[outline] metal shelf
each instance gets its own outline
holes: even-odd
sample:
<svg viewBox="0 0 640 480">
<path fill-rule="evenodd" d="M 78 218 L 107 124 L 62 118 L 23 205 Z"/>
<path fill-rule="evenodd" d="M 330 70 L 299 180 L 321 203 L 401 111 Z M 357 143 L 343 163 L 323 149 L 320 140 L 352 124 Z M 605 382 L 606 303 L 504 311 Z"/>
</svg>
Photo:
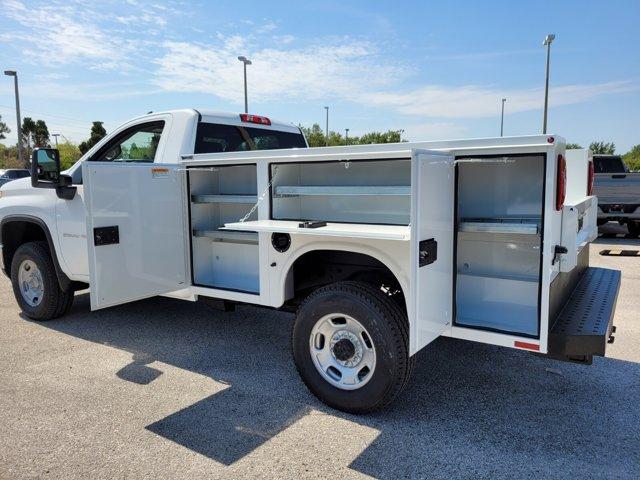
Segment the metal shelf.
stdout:
<svg viewBox="0 0 640 480">
<path fill-rule="evenodd" d="M 199 195 L 192 195 L 191 198 L 192 202 L 196 204 L 232 203 L 252 204 L 257 202 L 257 195 L 246 195 L 224 194 L 201 194 Z"/>
<path fill-rule="evenodd" d="M 304 196 L 332 196 L 336 195 L 347 196 L 408 196 L 411 192 L 410 186 L 380 186 L 376 185 L 354 186 L 336 186 L 332 185 L 322 186 L 286 186 L 275 186 L 274 191 L 274 196 L 279 197 Z"/>
<path fill-rule="evenodd" d="M 493 233 L 516 234 L 523 234 L 534 235 L 539 233 L 538 225 L 530 220 L 525 218 L 521 219 L 513 218 L 506 219 L 494 218 L 488 219 L 472 219 L 464 220 L 460 222 L 458 231 L 470 233 Z"/>
<path fill-rule="evenodd" d="M 244 231 L 222 230 L 202 230 L 194 229 L 192 233 L 194 237 L 207 238 L 213 241 L 233 243 L 239 243 L 258 244 L 258 238 L 257 233 Z"/>
</svg>

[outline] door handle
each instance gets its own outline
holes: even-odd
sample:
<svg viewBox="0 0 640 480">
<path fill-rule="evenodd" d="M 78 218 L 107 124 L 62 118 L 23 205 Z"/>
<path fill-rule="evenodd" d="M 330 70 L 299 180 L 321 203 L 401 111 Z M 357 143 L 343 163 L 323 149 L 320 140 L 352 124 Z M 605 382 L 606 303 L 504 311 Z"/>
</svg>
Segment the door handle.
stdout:
<svg viewBox="0 0 640 480">
<path fill-rule="evenodd" d="M 430 264 L 437 260 L 437 241 L 433 238 L 425 240 L 419 242 L 419 268 Z"/>
</svg>

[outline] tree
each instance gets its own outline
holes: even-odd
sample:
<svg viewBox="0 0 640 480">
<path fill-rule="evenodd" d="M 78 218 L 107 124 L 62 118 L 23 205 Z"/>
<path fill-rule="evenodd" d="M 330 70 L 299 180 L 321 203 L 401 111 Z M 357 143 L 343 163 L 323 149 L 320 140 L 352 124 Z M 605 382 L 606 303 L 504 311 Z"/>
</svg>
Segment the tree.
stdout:
<svg viewBox="0 0 640 480">
<path fill-rule="evenodd" d="M 103 126 L 103 122 L 99 121 L 93 121 L 92 125 L 89 139 L 79 144 L 78 147 L 81 153 L 84 154 L 100 141 L 101 139 L 105 137 L 107 132 Z"/>
<path fill-rule="evenodd" d="M 0 114 L 0 140 L 2 140 L 6 138 L 5 133 L 10 133 L 11 130 L 9 128 L 6 124 L 6 123 L 2 121 L 2 117 Z"/>
<path fill-rule="evenodd" d="M 82 154 L 77 145 L 68 141 L 58 144 L 58 148 L 60 155 L 61 170 L 65 170 L 69 168 L 80 158 Z"/>
<path fill-rule="evenodd" d="M 612 142 L 595 141 L 590 144 L 589 149 L 595 154 L 606 154 L 611 155 L 615 154 L 615 144 Z"/>
<path fill-rule="evenodd" d="M 333 131 L 329 131 L 328 139 L 326 138 L 325 133 L 316 122 L 311 128 L 300 126 L 305 136 L 310 147 L 347 145 L 347 139 L 337 132 Z M 385 132 L 372 132 L 364 134 L 360 137 L 354 136 L 348 136 L 348 145 L 367 144 L 392 143 L 405 141 L 402 137 L 403 130 L 389 130 Z"/>
<path fill-rule="evenodd" d="M 325 134 L 320 127 L 316 122 L 311 128 L 300 126 L 300 127 L 304 134 L 310 147 L 316 147 L 325 146 L 326 144 Z"/>
<path fill-rule="evenodd" d="M 358 140 L 358 144 L 372 144 L 393 143 L 397 143 L 403 141 L 401 137 L 404 130 L 389 130 L 385 132 L 373 132 L 362 135 Z"/>
<path fill-rule="evenodd" d="M 630 171 L 636 171 L 640 170 L 640 144 L 633 146 L 630 151 L 623 155 L 623 159 Z"/>
<path fill-rule="evenodd" d="M 583 147 L 576 143 L 568 143 L 567 142 L 566 147 L 567 150 L 572 149 L 583 149 L 581 148 Z"/>
</svg>

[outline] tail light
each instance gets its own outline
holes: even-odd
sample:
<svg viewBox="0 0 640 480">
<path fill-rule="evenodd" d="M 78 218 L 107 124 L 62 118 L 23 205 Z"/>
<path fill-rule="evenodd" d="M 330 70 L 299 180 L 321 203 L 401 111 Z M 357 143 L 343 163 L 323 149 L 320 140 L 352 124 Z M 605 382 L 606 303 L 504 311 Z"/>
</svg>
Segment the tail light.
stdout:
<svg viewBox="0 0 640 480">
<path fill-rule="evenodd" d="M 593 195 L 594 177 L 594 165 L 593 161 L 589 161 L 588 164 L 588 178 L 587 191 L 587 195 L 589 196 Z"/>
<path fill-rule="evenodd" d="M 566 195 L 566 163 L 565 159 L 563 155 L 558 155 L 557 173 L 556 192 L 556 210 L 559 211 L 563 208 Z"/>
<path fill-rule="evenodd" d="M 255 123 L 255 124 L 266 125 L 271 125 L 271 122 L 269 118 L 262 116 L 255 115 L 244 113 L 245 114 L 240 114 L 240 118 L 242 122 Z"/>
</svg>

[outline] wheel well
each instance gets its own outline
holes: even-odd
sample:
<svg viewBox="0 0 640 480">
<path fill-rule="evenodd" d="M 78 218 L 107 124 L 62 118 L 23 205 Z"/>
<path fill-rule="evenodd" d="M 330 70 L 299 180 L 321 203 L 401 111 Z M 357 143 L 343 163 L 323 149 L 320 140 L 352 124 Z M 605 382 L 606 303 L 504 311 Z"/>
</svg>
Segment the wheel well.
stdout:
<svg viewBox="0 0 640 480">
<path fill-rule="evenodd" d="M 315 250 L 301 255 L 293 264 L 290 272 L 293 290 L 293 298 L 286 302 L 291 306 L 295 306 L 312 291 L 325 285 L 345 280 L 360 281 L 382 289 L 397 300 L 402 309 L 406 308 L 401 286 L 393 272 L 381 261 L 369 255 L 354 252 L 326 250 Z"/>
<path fill-rule="evenodd" d="M 2 224 L 2 229 L 1 233 L 3 261 L 7 275 L 11 276 L 11 263 L 16 250 L 24 243 L 35 241 L 48 241 L 45 231 L 41 226 L 35 223 L 26 221 L 10 221 Z"/>
<path fill-rule="evenodd" d="M 47 243 L 54 265 L 59 284 L 61 289 L 66 290 L 70 285 L 76 287 L 76 282 L 72 282 L 62 270 L 60 267 L 52 241 L 48 230 L 45 225 L 40 219 L 27 217 L 18 217 L 14 218 L 5 218 L 1 224 L 0 231 L 4 269 L 7 276 L 11 277 L 11 263 L 16 250 L 24 243 L 35 241 L 44 241 Z"/>
</svg>

